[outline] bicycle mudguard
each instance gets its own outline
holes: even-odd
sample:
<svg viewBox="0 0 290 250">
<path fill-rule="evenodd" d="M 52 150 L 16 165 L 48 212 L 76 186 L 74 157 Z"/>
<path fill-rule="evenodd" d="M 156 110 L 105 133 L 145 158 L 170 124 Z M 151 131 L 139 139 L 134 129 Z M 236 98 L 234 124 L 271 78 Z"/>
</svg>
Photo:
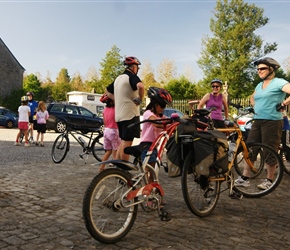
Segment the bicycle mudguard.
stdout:
<svg viewBox="0 0 290 250">
<path fill-rule="evenodd" d="M 154 188 L 158 189 L 159 192 L 161 196 L 164 196 L 164 192 L 160 184 L 153 182 L 154 183 L 150 183 L 138 189 L 132 191 L 128 193 L 127 197 L 125 198 L 128 200 L 130 200 L 138 196 L 143 195 L 149 196 Z"/>
<path fill-rule="evenodd" d="M 107 160 L 109 161 L 99 162 L 92 165 L 98 166 L 96 165 L 107 164 L 105 165 L 110 164 L 115 165 L 117 167 L 124 170 L 134 170 L 136 171 L 140 169 L 134 164 L 128 161 L 122 160 Z"/>
</svg>

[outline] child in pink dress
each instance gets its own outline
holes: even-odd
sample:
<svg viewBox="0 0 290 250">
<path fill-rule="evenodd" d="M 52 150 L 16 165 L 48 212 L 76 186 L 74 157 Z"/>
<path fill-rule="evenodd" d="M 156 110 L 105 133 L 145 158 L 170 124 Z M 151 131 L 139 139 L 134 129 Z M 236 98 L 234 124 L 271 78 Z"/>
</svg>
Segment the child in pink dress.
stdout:
<svg viewBox="0 0 290 250">
<path fill-rule="evenodd" d="M 117 150 L 121 142 L 121 140 L 119 136 L 118 127 L 115 121 L 115 108 L 114 101 L 109 98 L 105 93 L 101 98 L 100 101 L 107 104 L 103 112 L 103 121 L 105 129 L 104 130 L 104 148 L 106 151 L 102 159 L 102 161 L 107 161 L 112 154 L 113 159 L 116 159 Z M 99 171 L 100 172 L 104 170 L 105 168 L 105 164 L 101 164 Z"/>
</svg>

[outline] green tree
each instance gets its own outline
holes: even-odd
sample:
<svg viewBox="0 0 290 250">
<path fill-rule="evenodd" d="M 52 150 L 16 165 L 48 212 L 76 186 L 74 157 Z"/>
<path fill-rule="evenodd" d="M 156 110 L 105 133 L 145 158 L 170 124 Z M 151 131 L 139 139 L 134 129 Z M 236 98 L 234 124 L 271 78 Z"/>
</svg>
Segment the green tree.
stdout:
<svg viewBox="0 0 290 250">
<path fill-rule="evenodd" d="M 32 92 L 34 93 L 34 97 L 36 100 L 39 99 L 40 96 L 42 92 L 41 87 L 41 83 L 38 79 L 36 75 L 32 74 L 29 75 L 25 76 L 24 75 L 23 84 L 23 88 L 25 92 Z"/>
<path fill-rule="evenodd" d="M 173 99 L 189 99 L 187 100 L 193 99 L 197 96 L 196 95 L 195 85 L 191 83 L 188 79 L 183 76 L 182 76 L 178 79 L 173 79 L 169 81 L 167 85 L 164 86 L 165 89 L 169 91 Z"/>
<path fill-rule="evenodd" d="M 103 92 L 107 86 L 114 81 L 114 80 L 118 75 L 122 74 L 125 68 L 122 61 L 122 57 L 120 54 L 120 49 L 116 46 L 114 45 L 111 49 L 111 50 L 106 53 L 106 57 L 102 61 L 100 64 L 101 68 L 100 70 L 101 78 L 100 82 L 103 87 Z"/>
<path fill-rule="evenodd" d="M 62 68 L 57 78 L 56 77 L 56 82 L 53 88 L 52 89 L 52 98 L 56 101 L 65 101 L 67 92 L 71 91 L 70 78 L 70 77 L 67 70 L 68 69 Z"/>
<path fill-rule="evenodd" d="M 256 71 L 252 62 L 256 59 L 276 50 L 278 45 L 275 42 L 271 44 L 266 42 L 263 46 L 263 41 L 260 36 L 255 34 L 255 30 L 264 26 L 268 23 L 268 18 L 263 16 L 264 10 L 252 4 L 244 3 L 244 0 L 218 0 L 214 13 L 214 17 L 210 21 L 210 29 L 213 34 L 212 38 L 207 36 L 203 38 L 203 47 L 200 60 L 197 61 L 204 73 L 205 77 L 203 83 L 206 88 L 213 78 L 218 78 L 228 82 L 229 88 L 229 93 L 232 98 L 243 97 L 247 96 L 252 92 L 254 87 L 251 83 L 255 77 Z"/>
</svg>

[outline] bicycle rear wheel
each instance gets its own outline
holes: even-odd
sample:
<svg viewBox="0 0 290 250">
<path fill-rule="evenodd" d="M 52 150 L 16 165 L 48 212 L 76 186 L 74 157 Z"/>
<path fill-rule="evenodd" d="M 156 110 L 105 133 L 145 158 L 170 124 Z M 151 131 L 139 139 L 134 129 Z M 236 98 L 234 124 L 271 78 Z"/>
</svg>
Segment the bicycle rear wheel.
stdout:
<svg viewBox="0 0 290 250">
<path fill-rule="evenodd" d="M 283 162 L 284 168 L 284 172 L 288 174 L 289 176 L 290 174 L 290 167 L 288 163 L 287 162 L 284 150 L 282 149 L 284 148 L 280 148 L 279 153 L 279 155 Z"/>
<path fill-rule="evenodd" d="M 87 230 L 93 238 L 103 243 L 114 243 L 125 237 L 132 227 L 136 218 L 137 214 L 138 205 L 132 205 L 132 203 L 137 201 L 137 197 L 128 201 L 123 195 L 130 187 L 132 185 L 130 180 L 131 176 L 130 174 L 119 169 L 107 169 L 94 177 L 94 178 L 86 190 L 83 202 L 83 216 Z"/>
<path fill-rule="evenodd" d="M 68 137 L 64 134 L 61 134 L 56 138 L 52 147 L 52 153 L 51 151 L 52 160 L 56 163 L 61 163 L 64 159 L 66 157 L 67 153 L 69 150 L 69 141 Z"/>
<path fill-rule="evenodd" d="M 97 160 L 100 162 L 101 162 L 103 157 L 105 153 L 105 149 L 103 147 L 103 134 L 100 134 L 93 140 L 92 145 L 92 151 L 95 158 Z"/>
<path fill-rule="evenodd" d="M 242 184 L 235 184 L 234 190 L 241 193 L 246 197 L 251 198 L 258 198 L 266 195 L 270 193 L 278 186 L 281 181 L 283 176 L 284 166 L 280 157 L 276 151 L 272 148 L 267 145 L 260 143 L 252 143 L 247 145 L 250 160 L 254 163 L 253 164 L 254 168 L 256 168 L 257 172 L 252 170 L 249 177 L 249 182 Z M 261 185 L 267 178 L 267 172 L 268 174 L 267 166 L 271 165 L 275 170 L 274 176 L 272 180 L 272 184 L 266 187 Z M 240 170 L 247 166 L 244 159 L 239 162 Z"/>
<path fill-rule="evenodd" d="M 210 214 L 214 209 L 218 201 L 220 192 L 220 181 L 208 182 L 209 178 L 205 176 L 199 175 L 195 172 L 194 160 L 194 156 L 190 152 L 186 158 L 183 166 L 182 177 L 182 190 L 184 199 L 187 206 L 192 213 L 200 217 L 204 217 Z"/>
</svg>

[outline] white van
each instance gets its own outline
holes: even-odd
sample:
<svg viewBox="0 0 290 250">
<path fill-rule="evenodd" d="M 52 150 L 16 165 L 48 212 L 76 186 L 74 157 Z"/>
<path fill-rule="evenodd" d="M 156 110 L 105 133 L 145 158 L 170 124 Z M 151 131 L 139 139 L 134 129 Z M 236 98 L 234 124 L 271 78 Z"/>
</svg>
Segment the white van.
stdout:
<svg viewBox="0 0 290 250">
<path fill-rule="evenodd" d="M 100 97 L 104 94 L 99 94 L 87 92 L 73 91 L 67 93 L 67 99 L 70 104 L 74 104 L 77 105 L 82 106 L 88 109 L 95 114 L 99 116 L 102 116 L 103 108 L 104 110 L 105 104 L 101 102 L 100 101 Z"/>
</svg>

